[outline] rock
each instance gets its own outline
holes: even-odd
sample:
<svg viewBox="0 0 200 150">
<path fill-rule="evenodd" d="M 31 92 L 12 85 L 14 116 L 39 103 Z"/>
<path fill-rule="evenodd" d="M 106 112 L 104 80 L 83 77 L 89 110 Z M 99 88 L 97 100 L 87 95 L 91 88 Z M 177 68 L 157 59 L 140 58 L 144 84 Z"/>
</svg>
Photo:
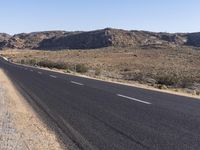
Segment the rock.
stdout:
<svg viewBox="0 0 200 150">
<path fill-rule="evenodd" d="M 157 83 L 158 82 L 154 79 L 150 78 L 146 78 L 145 81 L 150 84 L 153 85 Z"/>
<path fill-rule="evenodd" d="M 159 90 L 160 89 L 164 89 L 164 90 L 169 88 L 165 85 L 158 85 Z"/>
</svg>

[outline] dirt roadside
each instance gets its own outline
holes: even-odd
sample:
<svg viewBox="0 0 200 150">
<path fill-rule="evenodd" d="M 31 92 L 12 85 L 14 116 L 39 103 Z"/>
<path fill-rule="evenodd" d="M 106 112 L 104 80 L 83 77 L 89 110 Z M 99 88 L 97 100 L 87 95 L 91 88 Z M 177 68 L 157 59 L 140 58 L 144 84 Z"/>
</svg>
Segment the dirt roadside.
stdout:
<svg viewBox="0 0 200 150">
<path fill-rule="evenodd" d="M 57 138 L 53 130 L 50 130 L 37 116 L 37 115 L 31 107 L 25 100 L 16 90 L 5 74 L 3 70 L 0 69 L 0 149 L 3 150 L 58 150 L 63 149 L 62 145 Z"/>
</svg>

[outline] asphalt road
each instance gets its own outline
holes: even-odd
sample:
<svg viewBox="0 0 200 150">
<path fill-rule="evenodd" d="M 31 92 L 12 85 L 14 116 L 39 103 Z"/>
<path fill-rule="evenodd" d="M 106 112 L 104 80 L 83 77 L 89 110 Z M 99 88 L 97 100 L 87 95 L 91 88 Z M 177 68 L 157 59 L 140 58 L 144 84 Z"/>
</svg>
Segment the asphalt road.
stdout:
<svg viewBox="0 0 200 150">
<path fill-rule="evenodd" d="M 68 136 L 79 149 L 90 149 L 94 150 L 98 149 L 103 150 L 143 150 L 147 149 L 154 150 L 200 150 L 200 100 L 153 91 L 122 85 L 105 82 L 89 79 L 68 75 L 27 67 L 12 64 L 0 58 L 0 68 L 3 68 L 7 74 L 20 89 L 26 94 L 42 109 L 57 122 L 62 132 Z"/>
</svg>

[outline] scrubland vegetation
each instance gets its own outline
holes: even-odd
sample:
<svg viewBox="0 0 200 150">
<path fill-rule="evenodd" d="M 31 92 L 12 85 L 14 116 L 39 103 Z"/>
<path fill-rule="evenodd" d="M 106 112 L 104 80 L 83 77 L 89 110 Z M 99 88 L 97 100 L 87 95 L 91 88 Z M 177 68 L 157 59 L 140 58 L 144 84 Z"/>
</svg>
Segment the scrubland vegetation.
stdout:
<svg viewBox="0 0 200 150">
<path fill-rule="evenodd" d="M 72 72 L 76 72 L 84 74 L 89 76 L 107 79 L 108 78 L 123 82 L 137 82 L 150 85 L 161 89 L 170 88 L 177 88 L 187 89 L 187 92 L 191 92 L 195 94 L 199 95 L 200 91 L 200 50 L 188 47 L 176 47 L 168 49 L 156 48 L 117 48 L 109 47 L 109 48 L 89 50 L 78 50 L 46 51 L 24 50 L 10 50 L 2 51 L 2 54 L 8 57 L 13 61 L 18 63 L 39 66 L 43 67 L 61 69 L 68 73 Z"/>
</svg>

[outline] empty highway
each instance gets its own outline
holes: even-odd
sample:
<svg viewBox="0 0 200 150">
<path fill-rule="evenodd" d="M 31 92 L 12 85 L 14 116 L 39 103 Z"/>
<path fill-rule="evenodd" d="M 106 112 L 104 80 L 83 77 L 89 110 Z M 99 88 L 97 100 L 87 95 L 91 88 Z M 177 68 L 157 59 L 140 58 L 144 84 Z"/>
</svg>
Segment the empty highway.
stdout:
<svg viewBox="0 0 200 150">
<path fill-rule="evenodd" d="M 53 72 L 14 64 L 0 58 L 0 68 L 2 68 L 24 96 L 34 103 L 48 115 L 58 126 L 64 135 L 68 137 L 75 146 L 76 149 L 89 150 L 147 150 L 198 150 L 200 147 L 200 100 L 196 99 L 148 90 L 122 85 L 100 81 Z"/>
</svg>

